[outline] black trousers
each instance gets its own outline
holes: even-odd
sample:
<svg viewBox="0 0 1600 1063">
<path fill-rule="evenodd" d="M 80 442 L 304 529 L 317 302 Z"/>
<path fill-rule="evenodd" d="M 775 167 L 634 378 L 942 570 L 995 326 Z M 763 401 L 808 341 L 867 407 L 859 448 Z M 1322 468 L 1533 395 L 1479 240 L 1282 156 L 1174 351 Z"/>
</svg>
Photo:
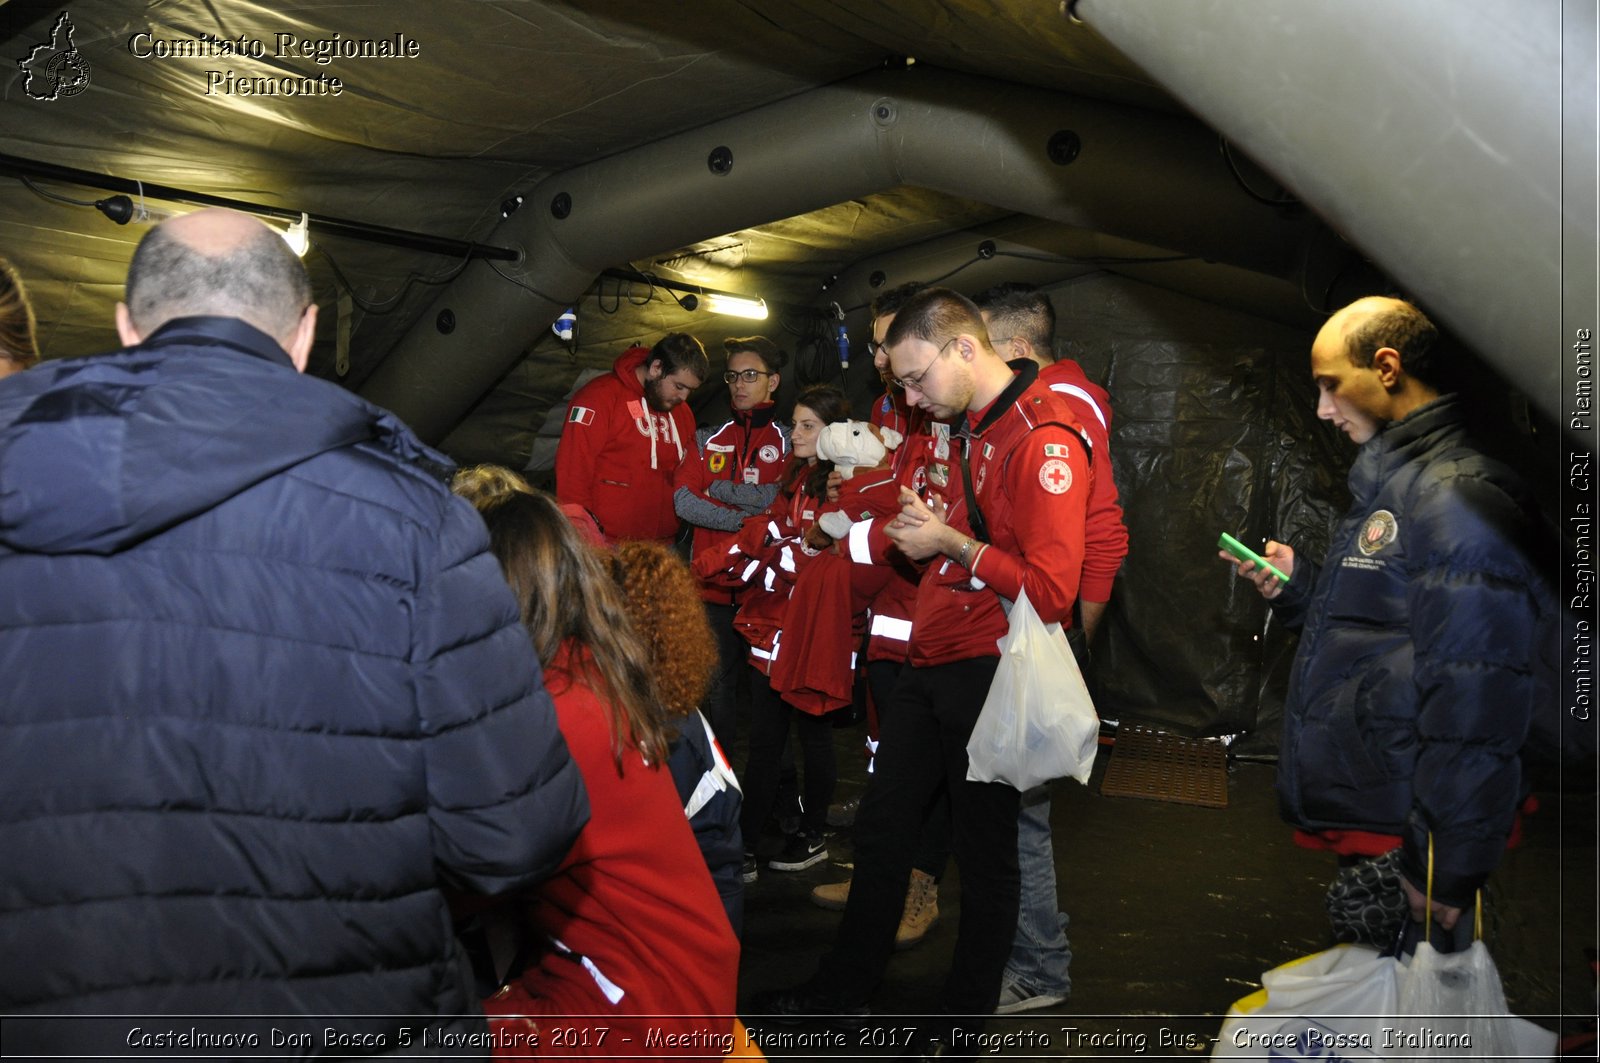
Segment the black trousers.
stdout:
<svg viewBox="0 0 1600 1063">
<path fill-rule="evenodd" d="M 999 660 L 987 656 L 925 668 L 905 668 L 882 726 L 880 751 L 855 823 L 856 861 L 847 907 L 831 951 L 825 957 L 812 984 L 847 1006 L 865 1004 L 881 978 L 892 952 L 920 830 L 942 786 L 948 789 L 952 822 L 952 846 L 962 881 L 961 914 L 954 959 L 937 1004 L 943 1014 L 988 1015 L 997 1003 L 1001 978 L 1017 924 L 1019 896 L 1017 845 L 1018 790 L 1002 784 L 968 782 L 966 746 Z"/>
<path fill-rule="evenodd" d="M 943 879 L 950 854 L 951 821 L 948 791 L 942 786 L 930 807 L 928 817 L 922 825 L 912 867 L 936 879 Z M 893 695 L 900 676 L 910 666 L 900 662 L 876 659 L 866 665 L 867 679 L 879 712 L 880 741 L 885 717 L 892 711 Z"/>
<path fill-rule="evenodd" d="M 747 763 L 740 777 L 743 793 L 741 825 L 746 851 L 755 852 L 763 829 L 776 803 L 791 723 L 797 729 L 804 771 L 801 829 L 806 834 L 823 834 L 827 810 L 837 784 L 837 766 L 831 722 L 825 717 L 797 710 L 774 693 L 767 676 L 749 666 L 751 686 L 751 721 Z"/>
</svg>

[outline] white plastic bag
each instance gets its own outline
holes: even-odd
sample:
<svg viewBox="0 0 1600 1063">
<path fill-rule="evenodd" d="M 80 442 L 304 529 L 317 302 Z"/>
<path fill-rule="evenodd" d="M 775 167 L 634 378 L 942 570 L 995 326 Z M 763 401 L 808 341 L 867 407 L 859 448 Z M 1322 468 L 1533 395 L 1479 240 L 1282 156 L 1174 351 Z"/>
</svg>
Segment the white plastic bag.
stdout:
<svg viewBox="0 0 1600 1063">
<path fill-rule="evenodd" d="M 1442 955 L 1426 942 L 1419 943 L 1408 966 L 1400 973 L 1396 1016 L 1386 1021 L 1386 1057 L 1391 1060 L 1449 1057 L 1480 1059 L 1549 1059 L 1553 1053 L 1558 1035 L 1509 1012 L 1500 977 L 1484 943 L 1476 939 L 1467 950 Z"/>
<path fill-rule="evenodd" d="M 1006 783 L 1022 791 L 1051 780 L 1068 776 L 1086 784 L 1093 766 L 1098 741 L 1099 719 L 1060 623 L 1044 624 L 1023 591 L 1010 610 L 1008 634 L 998 642 L 1001 659 L 979 717 L 967 743 L 969 781 Z"/>
<path fill-rule="evenodd" d="M 1383 1058 L 1383 1026 L 1396 1009 L 1398 961 L 1364 946 L 1342 945 L 1289 962 L 1262 975 L 1262 990 L 1236 1002 L 1226 1015 L 1211 1056 L 1215 1059 L 1256 1058 L 1282 1060 L 1370 1060 Z"/>
</svg>

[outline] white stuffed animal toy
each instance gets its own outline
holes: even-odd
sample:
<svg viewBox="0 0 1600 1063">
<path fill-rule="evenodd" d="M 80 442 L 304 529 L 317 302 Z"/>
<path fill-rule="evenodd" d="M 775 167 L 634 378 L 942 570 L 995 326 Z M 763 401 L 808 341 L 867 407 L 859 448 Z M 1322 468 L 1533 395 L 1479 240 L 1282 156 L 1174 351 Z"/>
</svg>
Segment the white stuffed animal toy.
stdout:
<svg viewBox="0 0 1600 1063">
<path fill-rule="evenodd" d="M 864 421 L 847 420 L 830 423 L 823 428 L 816 445 L 817 459 L 831 461 L 843 479 L 850 480 L 857 468 L 868 469 L 880 467 L 886 463 L 889 451 L 894 450 L 903 440 L 903 436 L 893 429 L 883 428 Z"/>
<path fill-rule="evenodd" d="M 889 463 L 889 453 L 900 445 L 904 438 L 899 432 L 861 421 L 848 420 L 833 422 L 824 427 L 816 443 L 817 459 L 831 461 L 844 481 L 852 480 L 856 471 L 886 467 Z M 831 510 L 818 517 L 818 527 L 837 541 L 848 534 L 852 519 L 846 512 Z"/>
</svg>

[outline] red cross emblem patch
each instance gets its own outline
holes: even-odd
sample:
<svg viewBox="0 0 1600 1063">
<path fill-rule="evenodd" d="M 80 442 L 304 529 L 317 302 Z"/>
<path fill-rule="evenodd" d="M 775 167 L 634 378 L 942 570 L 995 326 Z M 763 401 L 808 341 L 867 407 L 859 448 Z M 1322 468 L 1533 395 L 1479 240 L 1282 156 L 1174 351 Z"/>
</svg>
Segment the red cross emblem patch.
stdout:
<svg viewBox="0 0 1600 1063">
<path fill-rule="evenodd" d="M 1041 484 L 1047 492 L 1054 494 L 1063 494 L 1069 489 L 1072 483 L 1072 473 L 1067 463 L 1062 460 L 1053 458 L 1043 463 L 1039 472 L 1039 477 Z"/>
</svg>

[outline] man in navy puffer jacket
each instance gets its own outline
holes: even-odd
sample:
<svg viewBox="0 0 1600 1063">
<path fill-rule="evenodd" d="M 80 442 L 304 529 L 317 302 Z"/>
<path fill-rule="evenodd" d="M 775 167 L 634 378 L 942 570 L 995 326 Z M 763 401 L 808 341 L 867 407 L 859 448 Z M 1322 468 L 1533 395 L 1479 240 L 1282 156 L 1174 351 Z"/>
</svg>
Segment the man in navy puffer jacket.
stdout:
<svg viewBox="0 0 1600 1063">
<path fill-rule="evenodd" d="M 1291 577 L 1286 585 L 1247 561 L 1239 566 L 1290 626 L 1303 626 L 1287 697 L 1278 781 L 1281 810 L 1304 842 L 1356 857 L 1399 847 L 1400 888 L 1414 919 L 1422 920 L 1431 832 L 1434 857 L 1432 917 L 1446 930 L 1471 928 L 1459 917 L 1502 856 L 1524 791 L 1519 758 L 1534 712 L 1554 709 L 1557 619 L 1547 541 L 1535 506 L 1519 476 L 1469 443 L 1457 397 L 1441 393 L 1432 322 L 1407 302 L 1373 296 L 1336 312 L 1319 332 L 1312 349 L 1312 374 L 1320 393 L 1318 412 L 1362 447 L 1349 475 L 1353 506 L 1334 532 L 1326 561 L 1320 566 L 1271 541 L 1263 556 Z"/>
<path fill-rule="evenodd" d="M 447 464 L 391 415 L 331 384 L 303 376 L 317 317 L 304 270 L 275 233 L 250 217 L 213 209 L 164 222 L 139 244 L 116 320 L 125 349 L 100 357 L 51 361 L 0 385 L 0 789 L 0 1012 L 147 1016 L 131 1020 L 8 1019 L 7 1052 L 231 1054 L 226 1035 L 253 1037 L 293 1054 L 450 1053 L 487 1029 L 458 957 L 442 887 L 494 893 L 533 884 L 557 866 L 588 817 L 587 797 L 560 737 L 530 644 L 479 517 L 439 479 Z"/>
</svg>

